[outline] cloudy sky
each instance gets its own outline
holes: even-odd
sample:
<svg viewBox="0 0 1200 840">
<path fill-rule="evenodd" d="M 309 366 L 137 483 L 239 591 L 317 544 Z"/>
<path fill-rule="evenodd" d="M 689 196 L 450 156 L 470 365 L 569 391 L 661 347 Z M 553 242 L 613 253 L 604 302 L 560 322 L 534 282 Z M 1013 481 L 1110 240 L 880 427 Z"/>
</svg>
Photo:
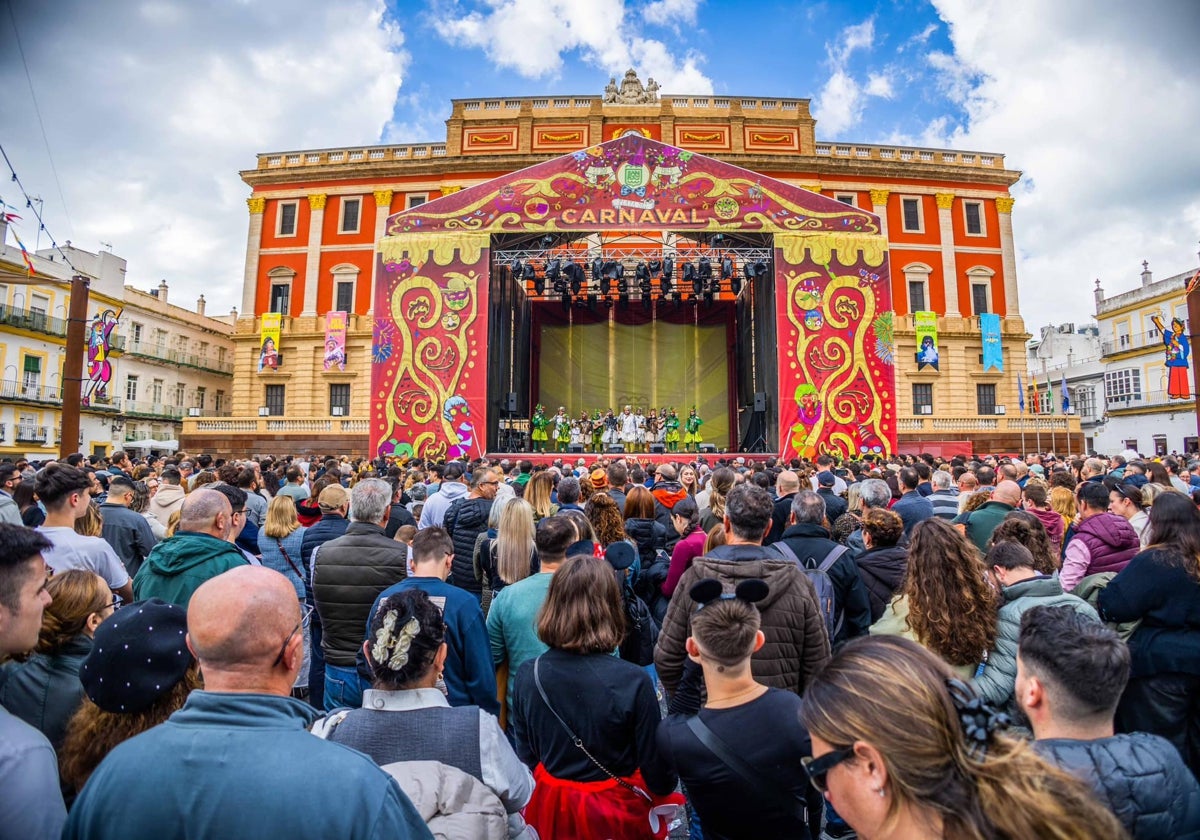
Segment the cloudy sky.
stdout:
<svg viewBox="0 0 1200 840">
<path fill-rule="evenodd" d="M 1023 312 L 1029 326 L 1090 317 L 1094 278 L 1111 294 L 1137 284 L 1143 258 L 1160 278 L 1196 267 L 1200 232 L 1200 5 L 1192 0 L 931 0 L 895 0 L 891 3 L 694 0 L 252 0 L 55 0 L 0 0 L 0 141 L 29 192 L 41 196 L 48 233 L 92 251 L 107 243 L 129 262 L 128 282 L 146 289 L 166 278 L 176 301 L 206 293 L 210 313 L 225 312 L 240 301 L 249 191 L 236 174 L 255 165 L 255 153 L 357 144 L 442 140 L 451 98 L 600 93 L 608 77 L 633 66 L 661 83 L 663 92 L 812 98 L 819 140 L 904 143 L 1004 153 L 1009 168 L 1023 170 L 1014 217 Z M 0 198 L 23 211 L 24 199 L 0 170 Z M 38 240 L 37 225 L 25 211 L 21 238 Z"/>
</svg>

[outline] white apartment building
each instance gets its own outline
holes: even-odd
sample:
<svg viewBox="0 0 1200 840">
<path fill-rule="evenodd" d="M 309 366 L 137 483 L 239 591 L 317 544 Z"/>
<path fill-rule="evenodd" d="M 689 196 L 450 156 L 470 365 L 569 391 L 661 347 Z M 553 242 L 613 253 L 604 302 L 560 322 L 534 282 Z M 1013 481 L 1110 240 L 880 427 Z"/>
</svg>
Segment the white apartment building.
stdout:
<svg viewBox="0 0 1200 840">
<path fill-rule="evenodd" d="M 1094 439 L 1104 416 L 1104 363 L 1101 357 L 1101 344 L 1097 324 L 1064 324 L 1043 326 L 1038 335 L 1027 342 L 1027 414 L 1032 414 L 1035 390 L 1038 414 L 1046 415 L 1053 404 L 1054 413 L 1060 414 L 1062 410 L 1061 386 L 1065 378 L 1072 413 L 1079 417 L 1087 452 L 1096 451 Z"/>
</svg>

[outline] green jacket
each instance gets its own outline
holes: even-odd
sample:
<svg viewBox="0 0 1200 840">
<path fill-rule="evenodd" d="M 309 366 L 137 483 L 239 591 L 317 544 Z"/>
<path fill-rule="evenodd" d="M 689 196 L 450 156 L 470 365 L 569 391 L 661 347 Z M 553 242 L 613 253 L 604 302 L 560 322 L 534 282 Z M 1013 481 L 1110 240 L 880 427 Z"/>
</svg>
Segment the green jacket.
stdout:
<svg viewBox="0 0 1200 840">
<path fill-rule="evenodd" d="M 180 531 L 170 538 L 157 544 L 138 570 L 133 580 L 133 588 L 136 600 L 158 597 L 165 601 L 186 607 L 196 589 L 206 581 L 224 572 L 241 565 L 247 565 L 248 561 L 242 551 L 232 544 L 205 533 Z"/>
<path fill-rule="evenodd" d="M 961 524 L 965 525 L 966 536 L 977 546 L 981 553 L 986 554 L 988 547 L 988 542 L 994 530 L 1015 507 L 998 501 L 989 501 L 977 509 L 968 513 L 961 514 L 951 522 L 956 525 Z"/>
</svg>

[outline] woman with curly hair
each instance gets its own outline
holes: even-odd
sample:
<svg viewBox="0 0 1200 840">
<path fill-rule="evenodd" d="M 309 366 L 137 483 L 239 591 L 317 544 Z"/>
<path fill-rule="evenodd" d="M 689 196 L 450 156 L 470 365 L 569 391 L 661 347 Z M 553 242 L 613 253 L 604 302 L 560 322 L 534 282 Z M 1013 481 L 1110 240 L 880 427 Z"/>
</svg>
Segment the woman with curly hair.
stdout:
<svg viewBox="0 0 1200 840">
<path fill-rule="evenodd" d="M 882 617 L 871 629 L 872 635 L 898 635 L 913 639 L 940 657 L 963 678 L 973 677 L 986 653 L 994 646 L 997 629 L 997 594 L 988 583 L 983 561 L 974 545 L 952 525 L 942 519 L 929 519 L 916 524 L 911 532 L 907 573 L 900 595 L 889 604 Z"/>
<path fill-rule="evenodd" d="M 592 526 L 598 542 L 604 549 L 616 542 L 628 539 L 623 518 L 614 499 L 606 493 L 597 493 L 588 499 L 584 506 L 584 511 Z"/>
<path fill-rule="evenodd" d="M 1015 542 L 1023 545 L 1032 553 L 1035 571 L 1045 575 L 1052 575 L 1060 569 L 1061 565 L 1058 554 L 1040 520 L 1032 514 L 1022 510 L 1014 510 L 1005 517 L 993 532 L 989 542 L 989 547 L 1001 542 Z"/>
<path fill-rule="evenodd" d="M 53 601 L 44 611 L 37 647 L 27 661 L 8 663 L 0 673 L 0 705 L 42 732 L 56 749 L 62 744 L 68 721 L 78 708 L 83 697 L 83 688 L 79 681 L 80 666 L 92 647 L 92 637 L 97 627 L 114 611 L 114 596 L 104 579 L 88 570 L 73 569 L 53 575 L 45 586 Z"/>
<path fill-rule="evenodd" d="M 1098 802 L 1084 783 L 1038 756 L 1027 743 L 1001 733 L 1008 719 L 983 702 L 935 654 L 905 638 L 871 638 L 854 639 L 840 650 L 806 690 L 799 718 L 812 737 L 813 757 L 805 761 L 811 781 L 860 837 L 986 840 L 993 838 L 1055 838 L 1059 840 L 1117 840 L 1126 836 L 1118 819 Z"/>
</svg>

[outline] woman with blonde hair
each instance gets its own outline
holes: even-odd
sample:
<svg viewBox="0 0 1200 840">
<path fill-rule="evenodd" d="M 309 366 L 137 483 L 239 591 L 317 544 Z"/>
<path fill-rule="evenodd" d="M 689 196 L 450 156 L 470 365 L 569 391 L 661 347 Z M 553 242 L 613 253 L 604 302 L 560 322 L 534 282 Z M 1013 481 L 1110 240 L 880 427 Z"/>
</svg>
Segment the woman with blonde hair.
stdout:
<svg viewBox="0 0 1200 840">
<path fill-rule="evenodd" d="M 1078 512 L 1074 493 L 1068 488 L 1061 486 L 1057 486 L 1050 489 L 1048 501 L 1049 507 L 1063 518 L 1063 529 L 1064 535 L 1074 521 Z M 1065 545 L 1066 538 L 1062 541 Z"/>
<path fill-rule="evenodd" d="M 7 664 L 0 674 L 0 706 L 42 732 L 56 749 L 62 744 L 68 722 L 83 700 L 83 689 L 79 679 L 80 665 L 91 650 L 94 631 L 114 611 L 114 596 L 105 580 L 89 570 L 72 569 L 52 576 L 45 586 L 52 600 L 43 613 L 36 651 L 24 662 Z"/>
<path fill-rule="evenodd" d="M 700 511 L 700 525 L 706 532 L 710 532 L 713 527 L 723 523 L 725 512 L 725 499 L 736 484 L 737 478 L 735 471 L 727 467 L 722 467 L 715 470 L 709 483 L 710 493 L 708 509 Z"/>
<path fill-rule="evenodd" d="M 74 531 L 81 536 L 102 537 L 103 518 L 98 505 L 93 501 L 88 506 L 84 515 L 74 521 Z"/>
<path fill-rule="evenodd" d="M 699 491 L 699 482 L 697 472 L 694 466 L 690 464 L 684 464 L 679 471 L 679 481 L 682 489 L 686 491 L 688 495 L 694 498 Z"/>
<path fill-rule="evenodd" d="M 862 491 L 860 482 L 855 482 L 847 487 L 847 511 L 832 524 L 831 534 L 834 540 L 844 545 L 846 544 L 850 534 L 862 527 L 863 519 Z M 805 487 L 810 486 L 802 480 L 800 486 Z"/>
<path fill-rule="evenodd" d="M 304 533 L 307 529 L 300 524 L 294 499 L 284 493 L 273 498 L 268 506 L 263 529 L 259 532 L 257 542 L 263 565 L 282 573 L 292 584 L 300 601 L 304 601 L 306 575 L 302 565 L 301 548 Z"/>
<path fill-rule="evenodd" d="M 558 512 L 558 505 L 551 502 L 554 485 L 553 475 L 547 470 L 540 470 L 532 475 L 526 487 L 523 497 L 531 506 L 535 524 L 543 518 L 553 515 Z"/>
<path fill-rule="evenodd" d="M 1055 838 L 1059 840 L 1117 840 L 1126 836 L 1117 818 L 1099 803 L 1083 782 L 1039 757 L 1026 742 L 1001 734 L 1009 719 L 985 703 L 936 656 L 908 639 L 871 637 L 852 640 L 837 653 L 806 690 L 799 718 L 812 737 L 813 757 L 804 761 L 813 784 L 861 838 L 952 838 L 970 840 L 997 838 Z"/>
<path fill-rule="evenodd" d="M 523 498 L 512 498 L 503 505 L 499 517 L 496 537 L 489 546 L 487 574 L 493 596 L 507 586 L 537 573 L 540 566 L 535 541 L 536 530 L 533 507 Z"/>
<path fill-rule="evenodd" d="M 945 520 L 935 518 L 919 522 L 911 531 L 906 576 L 899 595 L 891 601 L 879 621 L 871 627 L 871 635 L 898 635 L 913 639 L 940 657 L 964 680 L 973 677 L 986 653 L 993 648 L 997 631 L 997 594 L 988 583 L 983 561 L 973 543 Z"/>
</svg>

